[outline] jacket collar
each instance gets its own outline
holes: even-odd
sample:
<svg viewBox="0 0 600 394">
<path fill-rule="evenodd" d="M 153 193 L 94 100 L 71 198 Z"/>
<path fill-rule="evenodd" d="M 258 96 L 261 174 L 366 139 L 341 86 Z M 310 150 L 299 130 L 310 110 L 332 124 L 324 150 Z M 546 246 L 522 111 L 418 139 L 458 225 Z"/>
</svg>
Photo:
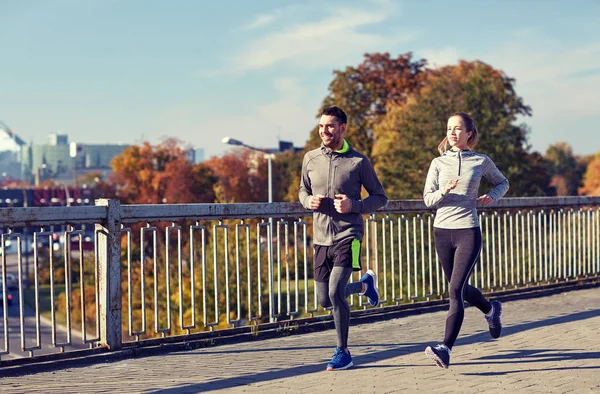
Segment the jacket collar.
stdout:
<svg viewBox="0 0 600 394">
<path fill-rule="evenodd" d="M 444 152 L 444 156 L 457 157 L 459 154 L 463 157 L 472 155 L 475 153 L 471 150 L 459 150 L 455 151 L 450 149 Z"/>
<path fill-rule="evenodd" d="M 352 144 L 348 143 L 346 139 L 343 140 L 343 145 L 341 149 L 334 151 L 331 150 L 326 147 L 322 144 L 321 145 L 321 151 L 326 154 L 334 154 L 341 155 L 346 153 L 352 150 Z"/>
</svg>

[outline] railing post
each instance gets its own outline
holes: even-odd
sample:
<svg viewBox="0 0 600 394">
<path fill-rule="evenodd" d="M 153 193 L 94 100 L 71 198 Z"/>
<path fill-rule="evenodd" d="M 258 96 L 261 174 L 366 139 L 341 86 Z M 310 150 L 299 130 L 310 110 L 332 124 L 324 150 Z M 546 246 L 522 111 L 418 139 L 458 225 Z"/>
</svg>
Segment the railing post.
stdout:
<svg viewBox="0 0 600 394">
<path fill-rule="evenodd" d="M 98 233 L 97 253 L 98 257 L 99 283 L 100 333 L 101 345 L 107 346 L 112 350 L 120 350 L 122 343 L 122 309 L 120 243 L 121 226 L 120 209 L 120 201 L 113 199 L 97 199 L 94 205 L 107 207 L 107 214 L 105 223 L 95 225 Z"/>
</svg>

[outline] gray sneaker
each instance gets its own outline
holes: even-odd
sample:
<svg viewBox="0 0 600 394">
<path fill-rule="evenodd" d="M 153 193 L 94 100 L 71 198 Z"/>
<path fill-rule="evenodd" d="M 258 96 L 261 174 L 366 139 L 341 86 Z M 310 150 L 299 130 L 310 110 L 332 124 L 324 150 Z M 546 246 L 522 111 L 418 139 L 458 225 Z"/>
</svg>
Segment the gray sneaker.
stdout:
<svg viewBox="0 0 600 394">
<path fill-rule="evenodd" d="M 500 301 L 495 300 L 491 302 L 493 309 L 491 316 L 485 316 L 489 326 L 489 332 L 492 338 L 496 339 L 500 336 L 502 328 L 501 317 L 502 309 L 502 305 Z"/>
<path fill-rule="evenodd" d="M 446 369 L 449 367 L 450 355 L 450 350 L 445 344 L 439 344 L 432 347 L 430 345 L 425 349 L 425 353 L 427 357 L 431 359 L 439 366 Z"/>
</svg>

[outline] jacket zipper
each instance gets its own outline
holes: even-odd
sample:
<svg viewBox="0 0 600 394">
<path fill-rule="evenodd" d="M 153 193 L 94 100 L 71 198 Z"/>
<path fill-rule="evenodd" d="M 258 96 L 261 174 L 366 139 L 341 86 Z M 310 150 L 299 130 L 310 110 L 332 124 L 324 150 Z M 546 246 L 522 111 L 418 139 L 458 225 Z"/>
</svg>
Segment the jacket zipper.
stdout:
<svg viewBox="0 0 600 394">
<path fill-rule="evenodd" d="M 327 193 L 326 197 L 331 198 L 331 185 L 333 181 L 332 177 L 333 159 L 333 153 L 329 151 L 329 163 L 328 176 L 327 189 Z M 329 213 L 328 218 L 328 225 L 327 234 L 329 238 L 330 236 L 330 241 L 333 242 L 334 234 L 333 221 L 332 217 L 333 213 L 332 211 L 333 207 L 333 203 L 328 204 L 328 209 Z"/>
</svg>

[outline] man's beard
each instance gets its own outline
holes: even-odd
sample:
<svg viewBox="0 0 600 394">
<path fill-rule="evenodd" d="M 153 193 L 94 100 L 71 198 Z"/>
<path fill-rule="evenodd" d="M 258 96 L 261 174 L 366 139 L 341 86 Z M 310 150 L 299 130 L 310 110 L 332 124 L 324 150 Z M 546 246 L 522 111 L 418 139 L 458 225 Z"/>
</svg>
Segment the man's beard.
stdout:
<svg viewBox="0 0 600 394">
<path fill-rule="evenodd" d="M 323 145 L 328 148 L 333 150 L 334 149 L 338 146 L 341 140 L 342 139 L 338 136 L 334 136 L 330 139 L 329 143 L 325 143 L 323 140 Z"/>
</svg>

